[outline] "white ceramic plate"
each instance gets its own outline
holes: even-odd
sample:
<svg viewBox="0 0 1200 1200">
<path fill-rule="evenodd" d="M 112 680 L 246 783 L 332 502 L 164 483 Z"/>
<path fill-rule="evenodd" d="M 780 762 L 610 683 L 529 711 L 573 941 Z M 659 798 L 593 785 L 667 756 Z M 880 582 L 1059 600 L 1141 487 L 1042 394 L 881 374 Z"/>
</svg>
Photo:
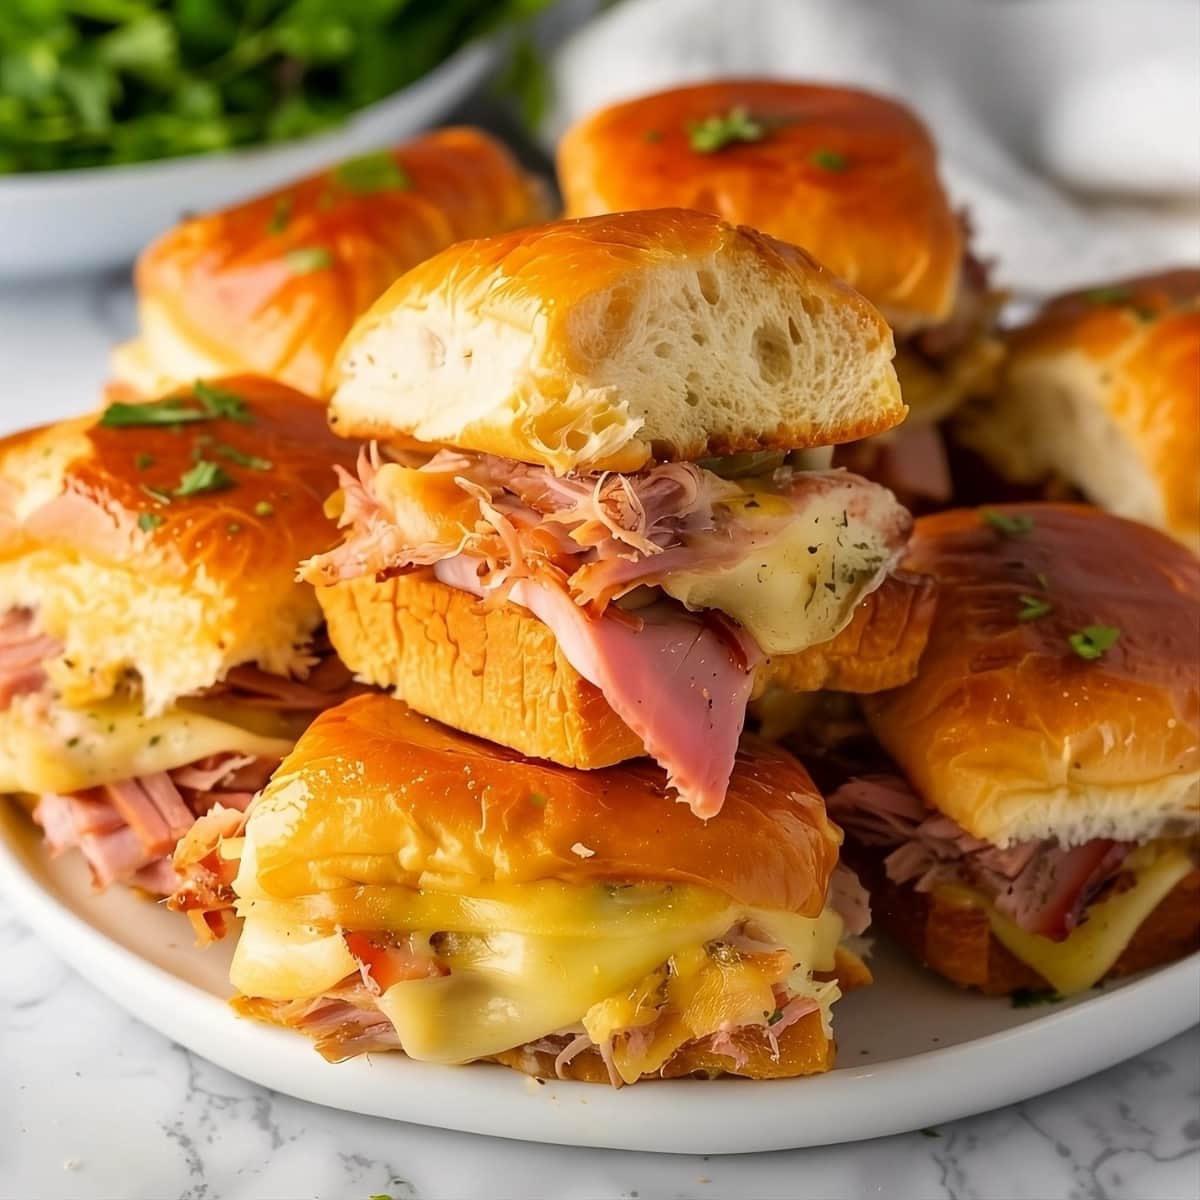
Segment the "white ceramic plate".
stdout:
<svg viewBox="0 0 1200 1200">
<path fill-rule="evenodd" d="M 412 86 L 354 114 L 334 130 L 300 140 L 209 155 L 198 155 L 147 163 L 0 177 L 0 280 L 89 271 L 128 263 L 149 240 L 178 221 L 184 213 L 217 208 L 275 187 L 344 158 L 401 141 L 434 123 L 473 90 L 497 59 L 498 43 L 495 39 L 468 44 Z"/>
<path fill-rule="evenodd" d="M 35 827 L 10 804 L 0 809 L 0 890 L 61 957 L 112 999 L 173 1040 L 235 1073 L 280 1092 L 341 1109 L 446 1128 L 534 1141 L 636 1150 L 708 1154 L 773 1150 L 864 1139 L 928 1126 L 1027 1098 L 1108 1067 L 1182 1031 L 1199 1018 L 1200 956 L 1080 999 L 1049 1007 L 1014 1010 L 1007 1002 L 961 993 L 881 948 L 875 963 L 878 985 L 848 996 L 836 1009 L 840 1067 L 823 1077 L 755 1084 L 740 1080 L 645 1083 L 619 1091 L 580 1083 L 539 1083 L 493 1065 L 450 1068 L 412 1062 L 399 1055 L 375 1055 L 334 1066 L 324 1062 L 299 1035 L 241 1020 L 226 1005 L 229 946 L 197 950 L 183 919 L 120 890 L 94 897 L 77 856 L 51 863 L 42 852 Z"/>
</svg>

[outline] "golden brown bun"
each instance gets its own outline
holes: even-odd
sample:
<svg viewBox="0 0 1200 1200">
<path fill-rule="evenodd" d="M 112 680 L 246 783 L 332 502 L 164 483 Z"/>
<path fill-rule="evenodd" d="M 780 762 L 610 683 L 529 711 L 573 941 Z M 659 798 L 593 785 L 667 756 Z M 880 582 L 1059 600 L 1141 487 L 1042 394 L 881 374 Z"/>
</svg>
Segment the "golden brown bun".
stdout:
<svg viewBox="0 0 1200 1200">
<path fill-rule="evenodd" d="M 355 449 L 328 431 L 322 404 L 275 381 L 245 377 L 218 381 L 212 387 L 245 401 L 247 420 L 213 419 L 173 426 L 109 427 L 93 415 L 14 435 L 0 442 L 0 525 L 5 530 L 0 559 L 0 607 L 23 606 L 36 610 L 40 627 L 65 645 L 48 670 L 70 703 L 85 703 L 112 693 L 129 668 L 140 674 L 148 707 L 155 711 L 180 695 L 210 686 L 236 663 L 254 661 L 279 674 L 304 664 L 305 642 L 322 619 L 312 589 L 293 580 L 296 561 L 333 543 L 337 533 L 322 511 L 335 463 L 351 467 Z M 200 459 L 218 466 L 233 485 L 186 496 L 170 496 Z"/>
<path fill-rule="evenodd" d="M 641 740 L 618 718 L 597 689 L 570 666 L 548 627 L 521 607 L 505 603 L 485 612 L 473 596 L 438 582 L 428 570 L 379 581 L 367 577 L 316 589 L 333 646 L 360 680 L 388 689 L 419 711 L 452 726 L 528 754 L 575 768 L 603 767 L 645 754 Z M 912 678 L 932 620 L 934 589 L 930 580 L 907 576 L 890 579 L 862 603 L 847 627 L 833 639 L 797 654 L 773 659 L 761 670 L 759 685 L 809 691 L 827 688 L 862 691 L 895 686 Z"/>
<path fill-rule="evenodd" d="M 823 910 L 829 877 L 837 860 L 840 832 L 827 820 L 822 799 L 799 762 L 769 743 L 745 739 L 721 814 L 704 823 L 673 799 L 662 771 L 645 760 L 586 774 L 534 760 L 436 724 L 390 698 L 372 693 L 326 711 L 308 728 L 256 804 L 246 832 L 257 888 L 274 899 L 304 896 L 346 880 L 415 886 L 434 877 L 503 883 L 655 880 L 695 883 L 727 895 L 738 903 L 816 916 Z"/>
<path fill-rule="evenodd" d="M 986 913 L 979 907 L 955 902 L 937 893 L 917 893 L 911 886 L 892 883 L 878 866 L 866 867 L 855 864 L 871 895 L 873 927 L 885 930 L 922 963 L 958 985 L 977 988 L 989 995 L 1007 994 L 1021 989 L 1054 990 L 1037 971 L 1014 957 L 992 934 Z M 1116 978 L 1174 961 L 1200 949 L 1200 868 L 1182 879 L 1145 920 L 1103 979 Z"/>
<path fill-rule="evenodd" d="M 1082 506 L 1035 504 L 943 513 L 918 519 L 904 567 L 936 577 L 939 590 L 933 628 L 916 679 L 898 690 L 864 697 L 862 707 L 873 732 L 925 801 L 976 836 L 1000 845 L 1052 837 L 1071 845 L 1097 838 L 1138 841 L 1200 829 L 1200 559 L 1155 530 Z M 1070 636 L 1093 624 L 1117 629 L 1120 637 L 1101 657 L 1088 661 L 1071 648 Z M 991 510 L 995 520 L 1028 518 L 1031 529 L 1005 535 L 984 517 Z M 1031 605 L 1024 597 L 1050 604 L 1051 610 L 1033 619 L 1018 619 Z"/>
<path fill-rule="evenodd" d="M 477 129 L 451 128 L 429 133 L 386 154 L 355 160 L 223 211 L 187 220 L 154 242 L 140 257 L 136 272 L 142 338 L 119 348 L 114 357 L 114 373 L 143 394 L 154 394 L 195 378 L 250 372 L 272 377 L 314 394 L 321 394 L 332 357 L 356 318 L 404 271 L 457 240 L 515 228 L 548 216 L 541 191 L 500 144 Z"/>
<path fill-rule="evenodd" d="M 959 436 L 1014 482 L 1035 482 L 1051 474 L 1079 488 L 1089 499 L 1114 512 L 1159 527 L 1200 553 L 1200 269 L 1182 269 L 1064 295 L 1048 303 L 1030 323 L 1010 334 L 1008 360 L 997 398 L 965 414 Z"/>
<path fill-rule="evenodd" d="M 605 108 L 575 125 L 564 137 L 558 153 L 558 173 L 569 216 L 672 206 L 701 209 L 801 246 L 881 308 L 899 332 L 943 320 L 951 313 L 963 250 L 962 229 L 938 178 L 935 146 L 920 121 L 903 106 L 875 95 L 843 88 L 768 80 L 724 80 L 670 90 Z M 741 107 L 765 129 L 760 141 L 731 143 L 712 154 L 693 149 L 688 130 L 696 123 Z"/>
<path fill-rule="evenodd" d="M 561 472 L 576 469 L 637 470 L 655 457 L 682 460 L 771 448 L 801 448 L 850 440 L 895 426 L 905 415 L 894 371 L 892 333 L 874 309 L 800 250 L 696 211 L 661 210 L 556 223 L 454 246 L 405 274 L 356 325 L 338 356 L 330 418 L 343 436 L 410 438 L 537 463 Z"/>
</svg>

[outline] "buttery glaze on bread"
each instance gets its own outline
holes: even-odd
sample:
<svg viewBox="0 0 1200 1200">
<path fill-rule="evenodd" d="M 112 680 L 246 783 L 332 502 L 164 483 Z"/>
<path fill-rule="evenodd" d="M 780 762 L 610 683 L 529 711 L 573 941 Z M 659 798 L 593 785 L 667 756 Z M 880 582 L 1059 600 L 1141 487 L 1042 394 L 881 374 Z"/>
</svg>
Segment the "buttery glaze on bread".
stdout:
<svg viewBox="0 0 1200 1200">
<path fill-rule="evenodd" d="M 330 544 L 336 533 L 322 511 L 335 464 L 351 467 L 356 449 L 330 433 L 320 402 L 270 380 L 243 377 L 220 381 L 213 387 L 245 403 L 242 419 L 221 418 L 171 425 L 107 426 L 97 414 L 14 435 L 0 442 L 0 606 L 35 609 L 40 628 L 63 644 L 62 653 L 47 664 L 51 680 L 71 703 L 82 704 L 112 694 L 130 669 L 140 674 L 147 710 L 158 711 L 177 697 L 217 683 L 231 666 L 250 661 L 281 675 L 305 663 L 306 641 L 322 619 L 312 588 L 294 581 L 295 562 Z M 215 464 L 229 483 L 187 495 L 173 495 L 201 460 Z"/>
<path fill-rule="evenodd" d="M 571 884 L 613 880 L 694 883 L 721 893 L 738 903 L 816 917 L 822 912 L 841 837 L 804 767 L 784 751 L 750 737 L 745 740 L 724 806 L 719 815 L 702 823 L 673 799 L 662 771 L 644 760 L 585 774 L 520 755 L 437 724 L 389 697 L 371 693 L 324 712 L 312 724 L 254 808 L 246 836 L 253 844 L 253 860 L 243 859 L 238 892 L 287 899 L 358 882 L 419 887 L 437 880 L 521 885 L 549 879 Z"/>
<path fill-rule="evenodd" d="M 595 769 L 644 755 L 643 743 L 615 714 L 596 687 L 580 677 L 568 663 L 549 627 L 513 603 L 483 609 L 472 595 L 438 582 L 429 571 L 418 571 L 380 581 L 364 578 L 316 589 L 333 646 L 360 680 L 388 689 L 423 714 L 525 753 L 576 768 Z M 913 677 L 926 640 L 935 602 L 932 580 L 906 575 L 889 578 L 859 606 L 849 625 L 831 640 L 797 654 L 772 659 L 761 669 L 759 687 L 779 686 L 790 691 L 840 690 L 865 691 L 897 686 Z"/>
<path fill-rule="evenodd" d="M 905 414 L 892 364 L 893 336 L 877 312 L 798 249 L 699 212 L 661 210 L 562 222 L 454 246 L 406 273 L 357 323 L 338 356 L 330 418 L 343 436 L 413 439 L 543 464 L 555 470 L 637 470 L 654 458 L 682 460 L 770 448 L 792 449 L 851 440 L 893 427 Z"/>
<path fill-rule="evenodd" d="M 1021 989 L 1053 991 L 1049 982 L 1030 966 L 1020 961 L 993 935 L 985 909 L 956 901 L 942 894 L 917 892 L 909 885 L 897 885 L 888 880 L 878 863 L 856 857 L 854 865 L 871 894 L 873 923 L 899 941 L 916 959 L 960 986 L 977 988 L 988 995 L 1005 995 Z M 1117 978 L 1177 960 L 1200 949 L 1200 869 L 1196 869 L 1177 884 L 1140 925 L 1104 978 Z"/>
<path fill-rule="evenodd" d="M 711 212 L 800 246 L 878 305 L 899 332 L 946 319 L 953 307 L 963 250 L 963 231 L 938 178 L 935 146 L 920 121 L 903 106 L 881 97 L 849 89 L 781 81 L 727 80 L 678 88 L 611 106 L 576 124 L 564 137 L 558 153 L 558 173 L 569 217 L 676 205 Z M 735 140 L 708 154 L 693 147 L 691 133 L 696 124 L 740 110 L 761 127 L 762 137 L 751 141 Z"/>
<path fill-rule="evenodd" d="M 862 698 L 863 709 L 874 734 L 926 802 L 977 836 L 1000 846 L 1052 837 L 1069 846 L 1100 837 L 1132 842 L 1200 829 L 1200 559 L 1155 530 L 1082 506 L 1035 504 L 986 510 L 957 510 L 918 519 L 905 566 L 938 580 L 938 600 L 932 631 L 916 679 L 898 690 Z M 1117 640 L 1099 657 L 1088 660 L 1074 650 L 1071 637 L 1095 624 L 1117 630 Z M 1031 597 L 1050 606 L 1034 619 L 1020 619 Z"/>
<path fill-rule="evenodd" d="M 153 243 L 140 257 L 136 270 L 141 336 L 115 351 L 114 372 L 120 382 L 150 396 L 192 379 L 251 372 L 272 377 L 313 394 L 322 394 L 330 361 L 355 319 L 407 268 L 458 240 L 516 228 L 548 216 L 544 195 L 499 142 L 472 128 L 452 128 L 433 132 L 390 151 L 360 158 L 223 211 L 188 219 Z"/>
</svg>

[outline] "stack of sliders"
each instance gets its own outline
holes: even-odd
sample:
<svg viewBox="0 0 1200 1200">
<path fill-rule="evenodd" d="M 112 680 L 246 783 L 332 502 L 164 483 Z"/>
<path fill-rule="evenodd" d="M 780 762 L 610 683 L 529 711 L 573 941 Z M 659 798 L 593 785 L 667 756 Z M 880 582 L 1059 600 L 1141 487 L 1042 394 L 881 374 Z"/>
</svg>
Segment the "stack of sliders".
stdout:
<svg viewBox="0 0 1200 1200">
<path fill-rule="evenodd" d="M 312 395 L 322 395 L 330 362 L 354 321 L 400 273 L 456 241 L 512 229 L 546 218 L 546 201 L 540 183 L 523 173 L 506 148 L 485 134 L 468 127 L 438 130 L 395 149 L 368 154 L 233 207 L 188 219 L 147 247 L 136 267 L 139 337 L 116 348 L 113 355 L 113 395 L 154 397 L 196 379 L 249 373 L 275 379 Z"/>
<path fill-rule="evenodd" d="M 0 443 L 0 790 L 22 798 L 42 827 L 51 853 L 81 850 L 97 887 L 123 882 L 192 910 L 197 931 L 205 938 L 223 931 L 230 898 L 223 866 L 192 851 L 240 828 L 243 811 L 314 713 L 356 691 L 322 635 L 322 615 L 311 588 L 294 580 L 294 562 L 330 544 L 322 509 L 332 468 L 354 461 L 348 446 L 329 432 L 322 404 L 273 381 L 237 378 L 205 384 L 144 404 L 111 403 L 103 412 L 12 435 Z"/>
<path fill-rule="evenodd" d="M 824 1071 L 833 1061 L 830 1003 L 868 974 L 840 937 L 865 925 L 866 899 L 852 876 L 835 874 L 840 836 L 803 767 L 784 752 L 741 733 L 748 696 L 773 669 L 853 674 L 851 641 L 862 650 L 862 676 L 891 686 L 912 675 L 928 617 L 925 585 L 894 573 L 912 522 L 886 489 L 840 471 L 808 472 L 782 462 L 785 452 L 876 433 L 902 418 L 889 331 L 877 312 L 796 249 L 701 213 L 667 210 L 572 221 L 456 246 L 403 276 L 359 322 L 339 355 L 330 419 L 345 436 L 381 438 L 341 480 L 342 545 L 307 562 L 335 647 L 361 678 L 389 688 L 321 715 L 261 794 L 238 844 L 237 910 L 246 919 L 231 973 L 242 1011 L 306 1031 L 331 1059 L 388 1047 L 437 1063 L 493 1059 L 529 1073 L 622 1083 L 699 1071 L 765 1077 Z"/>
<path fill-rule="evenodd" d="M 936 147 L 918 117 L 897 102 L 852 89 L 783 81 L 725 80 L 678 88 L 617 104 L 588 116 L 567 132 L 558 151 L 558 174 L 569 217 L 676 205 L 711 212 L 803 247 L 880 309 L 897 336 L 896 368 L 910 413 L 903 428 L 840 450 L 835 460 L 887 484 L 911 505 L 945 504 L 951 497 L 952 480 L 938 424 L 970 396 L 988 391 L 1002 350 L 992 331 L 1001 297 L 988 288 L 985 267 L 969 252 L 964 221 L 954 212 L 938 176 Z"/>
<path fill-rule="evenodd" d="M 918 676 L 903 688 L 861 700 L 867 722 L 888 758 L 830 795 L 830 811 L 847 832 L 847 854 L 870 887 L 875 919 L 924 963 L 956 983 L 991 993 L 1071 994 L 1113 977 L 1175 960 L 1200 947 L 1200 559 L 1154 529 L 1081 506 L 1037 504 L 950 512 L 918 519 L 909 563 L 939 580 L 938 612 Z"/>
<path fill-rule="evenodd" d="M 1184 269 L 1106 283 L 1053 298 L 1030 321 L 1007 334 L 1008 354 L 996 394 L 968 404 L 957 420 L 957 439 L 979 453 L 1007 486 L 1077 489 L 1090 503 L 1161 529 L 1200 553 L 1200 269 Z"/>
</svg>

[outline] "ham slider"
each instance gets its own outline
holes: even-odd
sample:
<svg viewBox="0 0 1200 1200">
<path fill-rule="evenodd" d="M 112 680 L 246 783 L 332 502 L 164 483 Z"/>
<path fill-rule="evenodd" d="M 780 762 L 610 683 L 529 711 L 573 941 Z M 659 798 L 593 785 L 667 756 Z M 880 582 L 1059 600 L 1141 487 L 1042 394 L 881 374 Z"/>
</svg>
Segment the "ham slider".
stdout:
<svg viewBox="0 0 1200 1200">
<path fill-rule="evenodd" d="M 899 103 L 857 90 L 795 82 L 750 79 L 711 81 L 637 98 L 598 111 L 570 128 L 559 147 L 558 173 L 569 217 L 675 205 L 711 212 L 803 247 L 878 307 L 897 334 L 896 368 L 910 415 L 903 429 L 842 450 L 836 460 L 891 485 L 902 498 L 946 503 L 952 486 L 937 423 L 968 396 L 989 388 L 1001 350 L 991 331 L 1000 297 L 989 290 L 983 266 L 970 254 L 963 220 L 954 212 L 937 172 L 936 147 L 918 118 Z"/>
<path fill-rule="evenodd" d="M 369 154 L 222 211 L 187 219 L 146 248 L 136 267 L 140 335 L 113 353 L 114 391 L 153 396 L 195 379 L 249 373 L 270 377 L 313 395 L 322 395 L 330 361 L 354 321 L 399 274 L 457 240 L 516 228 L 548 216 L 542 190 L 499 143 L 474 128 L 439 129 L 393 150 Z"/>
<path fill-rule="evenodd" d="M 1069 485 L 1109 511 L 1153 525 L 1200 553 L 1200 269 L 1177 270 L 1089 288 L 1050 300 L 1030 322 L 1009 334 L 1009 355 L 997 395 L 966 408 L 959 423 L 958 439 L 979 452 L 1003 478 L 1016 485 Z"/>
<path fill-rule="evenodd" d="M 494 1060 L 529 1074 L 620 1084 L 695 1073 L 787 1078 L 826 1071 L 834 1058 L 829 1010 L 843 988 L 870 980 L 865 967 L 839 942 L 847 926 L 828 901 L 841 836 L 802 766 L 782 750 L 747 737 L 739 751 L 723 812 L 705 824 L 669 800 L 665 774 L 645 761 L 586 774 L 530 759 L 438 725 L 393 699 L 375 694 L 354 699 L 317 717 L 256 803 L 242 838 L 223 847 L 241 860 L 234 885 L 244 923 L 231 969 L 238 1011 L 305 1032 L 328 1060 L 393 1049 L 435 1064 Z M 851 912 L 851 931 L 861 927 L 861 902 Z"/>
<path fill-rule="evenodd" d="M 848 856 L 871 888 L 875 918 L 926 964 L 956 983 L 996 994 L 1024 989 L 1071 994 L 1114 976 L 1170 961 L 1200 947 L 1200 559 L 1159 532 L 1082 506 L 1034 505 L 948 512 L 918 520 L 907 561 L 939 580 L 938 612 L 918 676 L 903 688 L 862 699 L 867 722 L 895 767 L 851 780 L 830 797 L 830 812 L 846 831 Z"/>
<path fill-rule="evenodd" d="M 339 504 L 345 541 L 302 568 L 317 588 L 335 647 L 360 678 L 388 688 L 424 714 L 535 757 L 590 770 L 648 753 L 699 817 L 720 811 L 750 695 L 778 675 L 804 686 L 888 687 L 912 675 L 931 608 L 925 583 L 893 574 L 912 521 L 887 490 L 842 471 L 807 471 L 784 462 L 785 453 L 886 430 L 902 418 L 889 329 L 870 306 L 796 249 L 700 213 L 668 210 L 564 222 L 456 246 L 403 276 L 358 323 L 338 357 L 330 420 L 344 436 L 383 438 L 392 452 L 365 451 L 356 475 L 343 473 Z"/>
<path fill-rule="evenodd" d="M 176 865 L 213 884 L 199 863 L 171 859 L 181 837 L 193 853 L 236 828 L 247 805 L 315 712 L 346 697 L 351 680 L 322 637 L 322 614 L 310 587 L 294 581 L 294 563 L 331 542 L 332 531 L 322 511 L 334 464 L 352 465 L 352 449 L 328 431 L 322 404 L 271 381 L 235 377 L 144 404 L 112 403 L 101 413 L 9 436 L 0 445 L 0 790 L 26 799 L 53 853 L 81 849 L 97 886 L 126 882 L 158 896 L 175 892 L 183 881 Z M 196 894 L 198 928 L 209 902 Z"/>
</svg>

